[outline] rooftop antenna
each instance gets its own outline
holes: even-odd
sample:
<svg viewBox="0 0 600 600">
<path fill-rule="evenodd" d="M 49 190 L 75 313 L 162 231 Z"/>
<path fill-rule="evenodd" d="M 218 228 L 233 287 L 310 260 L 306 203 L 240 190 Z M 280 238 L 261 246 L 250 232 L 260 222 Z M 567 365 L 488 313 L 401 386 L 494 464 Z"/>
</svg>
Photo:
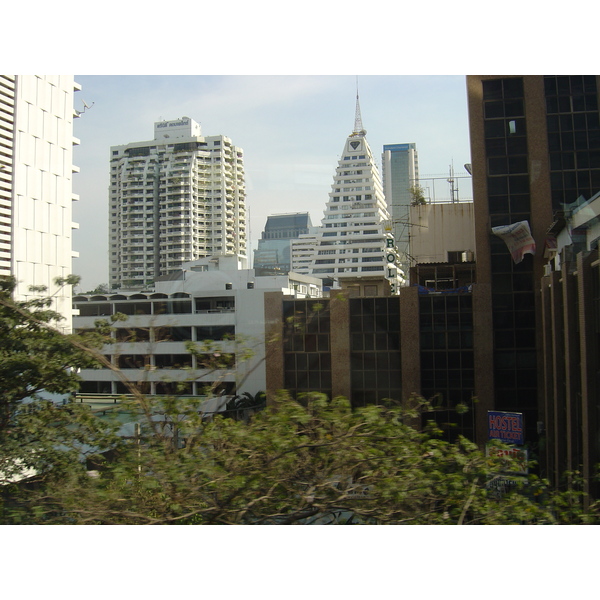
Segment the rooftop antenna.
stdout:
<svg viewBox="0 0 600 600">
<path fill-rule="evenodd" d="M 451 192 L 451 202 L 453 203 L 459 201 L 458 194 L 458 188 L 455 184 L 454 170 L 453 165 L 453 161 L 449 168 L 449 172 L 450 176 L 447 180 L 450 184 Z"/>
<path fill-rule="evenodd" d="M 84 107 L 82 111 L 75 109 L 74 113 L 75 113 L 73 117 L 78 118 L 86 112 L 86 110 L 91 109 L 95 103 L 93 101 L 91 105 L 89 105 L 84 101 L 82 100 Z"/>
<path fill-rule="evenodd" d="M 356 108 L 354 129 L 352 135 L 366 135 L 366 131 L 363 126 L 362 121 L 360 109 L 359 99 L 358 84 L 358 75 L 356 78 Z"/>
</svg>

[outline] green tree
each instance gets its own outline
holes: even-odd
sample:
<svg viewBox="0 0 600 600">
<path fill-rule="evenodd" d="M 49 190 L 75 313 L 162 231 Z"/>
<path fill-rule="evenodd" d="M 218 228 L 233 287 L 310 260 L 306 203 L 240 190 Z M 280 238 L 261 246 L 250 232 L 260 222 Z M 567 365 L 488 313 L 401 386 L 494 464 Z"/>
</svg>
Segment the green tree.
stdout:
<svg viewBox="0 0 600 600">
<path fill-rule="evenodd" d="M 422 186 L 418 185 L 415 185 L 409 188 L 409 192 L 411 196 L 412 202 L 411 202 L 413 206 L 422 205 L 426 204 L 425 192 Z"/>
<path fill-rule="evenodd" d="M 140 413 L 141 426 L 131 438 L 115 444 L 113 458 L 99 465 L 98 477 L 89 477 L 83 466 L 59 477 L 47 478 L 41 488 L 21 492 L 17 508 L 5 510 L 5 522 L 24 520 L 36 523 L 119 524 L 288 524 L 327 523 L 435 524 L 548 524 L 562 522 L 563 512 L 553 510 L 553 499 L 540 504 L 536 499 L 551 494 L 544 483 L 533 478 L 499 496 L 489 489 L 488 483 L 512 466 L 511 460 L 487 457 L 465 438 L 453 444 L 438 439 L 433 425 L 420 432 L 406 423 L 418 415 L 398 406 L 369 406 L 353 410 L 347 400 L 338 397 L 332 401 L 317 393 L 301 404 L 284 395 L 277 405 L 257 414 L 247 423 L 219 417 L 208 422 L 199 415 L 194 399 L 153 399 L 153 419 L 144 421 Z M 568 522 L 594 521 L 573 503 Z M 426 402 L 421 401 L 418 411 L 430 410 Z"/>
<path fill-rule="evenodd" d="M 352 409 L 348 400 L 311 393 L 297 403 L 283 392 L 276 403 L 248 419 L 207 418 L 200 409 L 203 398 L 145 396 L 128 381 L 130 392 L 114 413 L 102 419 L 80 404 L 56 405 L 39 397 L 43 390 L 64 393 L 77 388 L 76 368 L 106 361 L 99 350 L 111 323 L 98 322 L 98 333 L 86 338 L 63 335 L 48 324 L 57 318 L 42 300 L 15 302 L 11 297 L 13 282 L 5 280 L 0 288 L 0 332 L 4 341 L 0 351 L 0 381 L 3 391 L 0 437 L 0 522 L 36 524 L 282 524 L 333 523 L 434 524 L 597 523 L 597 503 L 584 511 L 584 496 L 572 485 L 567 493 L 556 492 L 534 477 L 512 478 L 519 483 L 499 494 L 491 484 L 516 468 L 510 458 L 486 457 L 473 443 L 461 437 L 454 444 L 443 440 L 430 415 L 436 409 L 416 395 L 410 408 L 389 404 Z M 123 427 L 122 420 L 126 414 L 131 422 Z"/>
<path fill-rule="evenodd" d="M 115 429 L 95 418 L 85 406 L 62 406 L 48 400 L 49 394 L 63 395 L 76 390 L 78 385 L 77 369 L 95 365 L 97 350 L 103 338 L 99 334 L 84 338 L 60 333 L 53 325 L 61 320 L 62 316 L 49 309 L 51 298 L 38 298 L 26 301 L 14 301 L 13 296 L 15 283 L 13 278 L 1 278 L 0 283 L 0 386 L 2 393 L 0 400 L 0 484 L 4 492 L 10 491 L 11 483 L 27 477 L 43 482 L 47 476 L 58 477 L 67 472 L 87 453 L 93 454 L 99 449 L 113 445 Z M 76 278 L 57 279 L 57 285 L 75 285 Z M 43 292 L 43 288 L 35 288 L 37 293 Z"/>
<path fill-rule="evenodd" d="M 64 317 L 50 309 L 51 298 L 46 297 L 23 301 L 15 301 L 12 296 L 15 286 L 14 278 L 0 278 L 0 338 L 2 342 L 0 349 L 0 388 L 2 392 L 0 399 L 0 432 L 5 431 L 24 400 L 35 401 L 42 391 L 59 394 L 66 394 L 77 389 L 79 380 L 76 370 L 96 364 L 92 350 L 98 347 L 98 341 L 89 336 L 84 342 L 90 351 L 82 351 L 83 341 L 75 336 L 63 335 L 52 326 Z M 58 280 L 59 284 L 74 284 L 75 279 Z M 36 288 L 35 292 L 43 292 L 44 288 Z"/>
<path fill-rule="evenodd" d="M 83 293 L 87 294 L 105 294 L 109 293 L 109 288 L 108 284 L 104 283 L 102 284 L 98 284 L 93 290 L 86 292 Z"/>
</svg>

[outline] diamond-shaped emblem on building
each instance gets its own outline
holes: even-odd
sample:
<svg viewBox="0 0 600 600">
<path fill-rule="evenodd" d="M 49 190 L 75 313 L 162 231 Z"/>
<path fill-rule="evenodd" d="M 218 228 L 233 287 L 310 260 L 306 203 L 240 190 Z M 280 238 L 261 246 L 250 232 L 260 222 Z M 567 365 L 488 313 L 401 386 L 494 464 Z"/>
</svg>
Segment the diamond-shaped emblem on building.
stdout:
<svg viewBox="0 0 600 600">
<path fill-rule="evenodd" d="M 356 149 L 360 144 L 360 142 L 358 141 L 352 141 L 350 144 L 353 149 L 356 150 Z"/>
</svg>

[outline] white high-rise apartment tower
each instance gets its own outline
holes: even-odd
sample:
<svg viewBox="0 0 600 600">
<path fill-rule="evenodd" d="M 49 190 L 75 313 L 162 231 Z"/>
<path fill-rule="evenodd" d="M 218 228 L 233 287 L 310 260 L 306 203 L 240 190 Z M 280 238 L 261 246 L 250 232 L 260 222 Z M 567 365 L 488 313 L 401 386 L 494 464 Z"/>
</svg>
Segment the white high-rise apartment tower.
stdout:
<svg viewBox="0 0 600 600">
<path fill-rule="evenodd" d="M 378 276 L 389 279 L 396 288 L 404 282 L 404 275 L 397 263 L 398 257 L 391 229 L 391 219 L 384 196 L 380 175 L 368 143 L 360 114 L 359 100 L 357 95 L 356 114 L 354 130 L 346 140 L 341 158 L 338 163 L 332 187 L 321 224 L 317 229 L 315 251 L 312 260 L 310 274 L 320 278 L 333 278 Z"/>
<path fill-rule="evenodd" d="M 233 254 L 246 258 L 246 219 L 243 151 L 226 136 L 201 136 L 201 125 L 186 116 L 178 120 L 155 122 L 153 140 L 111 147 L 110 220 L 110 288 L 141 288 L 151 285 L 155 278 L 180 269 L 183 263 L 218 254 Z"/>
<path fill-rule="evenodd" d="M 79 170 L 73 166 L 73 146 L 79 143 L 73 136 L 74 91 L 81 89 L 71 76 L 3 75 L 0 79 L 0 275 L 14 276 L 17 282 L 15 297 L 21 300 L 42 296 L 52 296 L 52 308 L 66 318 L 56 325 L 64 331 L 71 331 L 72 305 L 72 290 L 70 286 L 57 287 L 54 280 L 72 274 L 72 258 L 78 254 L 72 251 L 72 229 L 78 226 L 72 222 L 72 201 L 79 199 L 72 191 L 72 175 Z M 47 293 L 29 291 L 30 286 L 46 286 Z"/>
</svg>

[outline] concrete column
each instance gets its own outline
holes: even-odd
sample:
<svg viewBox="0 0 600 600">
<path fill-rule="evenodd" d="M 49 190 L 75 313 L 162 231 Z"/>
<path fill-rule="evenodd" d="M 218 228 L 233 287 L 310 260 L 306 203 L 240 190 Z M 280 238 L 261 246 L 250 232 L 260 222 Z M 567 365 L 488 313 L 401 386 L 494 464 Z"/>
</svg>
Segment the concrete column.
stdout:
<svg viewBox="0 0 600 600">
<path fill-rule="evenodd" d="M 565 393 L 567 466 L 568 470 L 578 469 L 581 463 L 580 408 L 581 376 L 580 367 L 580 353 L 578 329 L 577 296 L 577 282 L 575 276 L 569 273 L 571 263 L 563 262 L 562 267 L 563 314 L 564 334 Z"/>
<path fill-rule="evenodd" d="M 475 442 L 483 449 L 488 439 L 488 411 L 494 409 L 494 372 L 493 349 L 493 317 L 491 307 L 491 285 L 478 283 L 472 285 L 473 331 L 474 373 L 475 395 L 478 401 L 475 405 Z"/>
<path fill-rule="evenodd" d="M 420 339 L 419 296 L 417 286 L 400 288 L 400 323 L 402 386 L 402 400 L 405 404 L 413 393 L 421 394 Z"/>
<path fill-rule="evenodd" d="M 330 345 L 331 357 L 332 397 L 343 396 L 350 400 L 352 391 L 351 384 L 350 341 L 350 320 L 349 299 L 347 294 L 340 292 L 332 296 L 330 302 Z"/>
<path fill-rule="evenodd" d="M 553 373 L 552 330 L 553 329 L 551 299 L 551 277 L 544 277 L 541 283 L 540 304 L 543 327 L 541 334 L 543 351 L 541 355 L 543 359 L 543 371 L 541 375 L 543 383 L 542 394 L 543 401 L 537 418 L 543 423 L 544 430 L 541 435 L 544 442 L 540 447 L 540 456 L 539 460 L 541 475 L 551 478 L 554 471 L 554 454 L 552 450 L 554 443 L 555 428 L 554 423 L 554 396 Z"/>
<path fill-rule="evenodd" d="M 283 314 L 283 296 L 282 292 L 266 292 L 264 296 L 265 347 L 266 375 L 266 392 L 267 404 L 271 405 L 275 404 L 277 395 L 279 391 L 284 389 L 284 365 Z"/>
<path fill-rule="evenodd" d="M 594 313 L 593 283 L 592 278 L 598 278 L 598 269 L 591 266 L 593 261 L 597 259 L 597 251 L 590 253 L 581 253 L 577 255 L 578 294 L 579 300 L 579 321 L 581 362 L 581 394 L 583 474 L 586 483 L 585 490 L 592 493 L 596 487 L 591 480 L 595 465 L 599 459 L 599 452 L 597 436 L 598 389 L 597 380 L 598 359 L 596 321 Z"/>
</svg>

